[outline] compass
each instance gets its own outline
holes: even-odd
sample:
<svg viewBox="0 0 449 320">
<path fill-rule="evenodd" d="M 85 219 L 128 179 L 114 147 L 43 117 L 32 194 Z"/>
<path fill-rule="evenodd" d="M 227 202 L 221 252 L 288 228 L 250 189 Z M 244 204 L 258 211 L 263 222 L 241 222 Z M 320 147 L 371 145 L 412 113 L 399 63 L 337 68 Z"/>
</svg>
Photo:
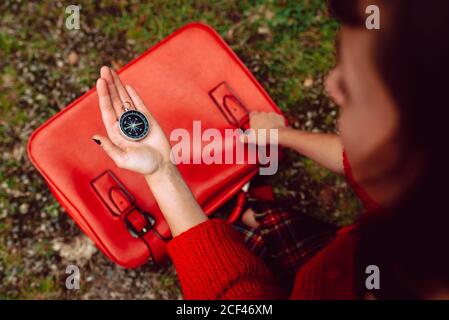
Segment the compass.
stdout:
<svg viewBox="0 0 449 320">
<path fill-rule="evenodd" d="M 142 112 L 135 110 L 129 110 L 125 107 L 125 112 L 120 116 L 119 123 L 119 127 L 121 132 L 124 137 L 130 140 L 134 141 L 138 141 L 146 137 L 149 132 L 150 127 L 149 122 L 146 116 Z"/>
</svg>

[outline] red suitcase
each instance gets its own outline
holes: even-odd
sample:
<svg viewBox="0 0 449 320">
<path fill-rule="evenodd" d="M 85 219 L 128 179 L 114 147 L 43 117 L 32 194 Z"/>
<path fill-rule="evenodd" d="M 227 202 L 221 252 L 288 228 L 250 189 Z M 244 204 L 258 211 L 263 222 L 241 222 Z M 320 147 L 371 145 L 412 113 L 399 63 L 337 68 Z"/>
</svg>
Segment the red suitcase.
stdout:
<svg viewBox="0 0 449 320">
<path fill-rule="evenodd" d="M 56 198 L 80 227 L 111 260 L 126 268 L 133 268 L 150 261 L 158 263 L 164 260 L 166 243 L 170 238 L 169 229 L 142 176 L 135 173 L 117 168 L 102 150 L 90 140 L 94 133 L 106 134 L 100 115 L 95 88 L 91 90 L 40 126 L 32 135 L 28 144 L 28 155 L 35 167 L 40 171 Z M 248 110 L 274 111 L 280 112 L 265 91 L 239 59 L 214 30 L 204 24 L 191 23 L 178 30 L 134 60 L 119 71 L 122 81 L 135 87 L 167 135 L 175 128 L 183 128 L 192 131 L 192 120 L 202 120 L 202 128 L 216 128 L 222 131 L 226 128 L 246 127 Z M 258 170 L 257 166 L 249 164 L 192 164 L 188 165 L 180 164 L 178 168 L 200 204 L 208 215 L 238 192 Z"/>
</svg>

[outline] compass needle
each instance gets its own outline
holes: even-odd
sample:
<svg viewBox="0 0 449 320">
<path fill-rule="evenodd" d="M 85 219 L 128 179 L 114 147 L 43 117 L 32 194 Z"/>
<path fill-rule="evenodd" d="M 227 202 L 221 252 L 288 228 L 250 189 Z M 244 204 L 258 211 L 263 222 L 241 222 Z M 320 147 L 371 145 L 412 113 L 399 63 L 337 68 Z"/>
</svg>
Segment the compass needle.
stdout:
<svg viewBox="0 0 449 320">
<path fill-rule="evenodd" d="M 135 110 L 126 110 L 121 116 L 119 120 L 119 124 L 120 130 L 123 136 L 128 139 L 133 141 L 137 141 L 143 139 L 148 133 L 150 128 L 148 120 L 144 114 L 139 111 Z"/>
</svg>

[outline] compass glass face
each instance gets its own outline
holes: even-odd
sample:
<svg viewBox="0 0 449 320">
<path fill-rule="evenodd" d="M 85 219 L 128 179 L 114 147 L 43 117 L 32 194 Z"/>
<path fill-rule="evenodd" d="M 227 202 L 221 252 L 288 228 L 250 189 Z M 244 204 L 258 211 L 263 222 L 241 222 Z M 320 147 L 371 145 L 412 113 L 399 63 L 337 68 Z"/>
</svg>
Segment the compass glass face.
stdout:
<svg viewBox="0 0 449 320">
<path fill-rule="evenodd" d="M 120 118 L 119 123 L 121 131 L 127 138 L 134 140 L 139 140 L 144 138 L 148 134 L 149 130 L 149 124 L 147 119 L 144 114 L 138 111 L 132 110 L 130 111 L 125 111 Z"/>
</svg>

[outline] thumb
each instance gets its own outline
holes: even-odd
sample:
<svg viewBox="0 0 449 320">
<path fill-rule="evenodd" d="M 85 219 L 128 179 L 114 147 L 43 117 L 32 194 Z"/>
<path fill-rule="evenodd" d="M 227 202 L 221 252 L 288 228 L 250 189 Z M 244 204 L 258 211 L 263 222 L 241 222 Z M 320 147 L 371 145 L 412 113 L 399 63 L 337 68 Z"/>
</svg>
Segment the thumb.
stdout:
<svg viewBox="0 0 449 320">
<path fill-rule="evenodd" d="M 125 157 L 124 158 L 125 153 L 119 147 L 112 143 L 110 139 L 107 137 L 102 136 L 98 135 L 93 135 L 92 140 L 96 143 L 101 146 L 106 153 L 115 163 L 118 167 L 122 167 L 124 163 Z"/>
</svg>

